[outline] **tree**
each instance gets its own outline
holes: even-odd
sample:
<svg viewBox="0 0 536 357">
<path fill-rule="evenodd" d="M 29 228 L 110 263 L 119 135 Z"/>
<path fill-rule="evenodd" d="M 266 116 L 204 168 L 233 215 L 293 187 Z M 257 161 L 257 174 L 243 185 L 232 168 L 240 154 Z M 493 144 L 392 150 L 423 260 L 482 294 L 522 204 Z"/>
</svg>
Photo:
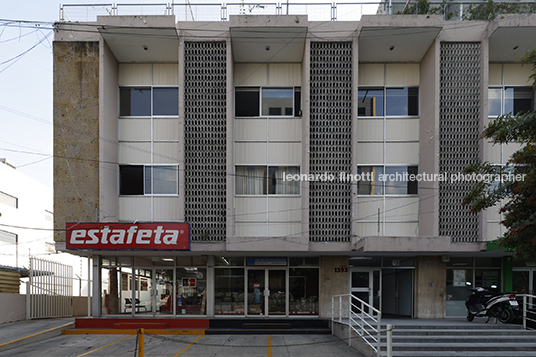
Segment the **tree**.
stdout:
<svg viewBox="0 0 536 357">
<path fill-rule="evenodd" d="M 512 171 L 525 174 L 521 179 L 514 179 L 510 178 L 502 181 L 492 180 L 479 180 L 462 202 L 470 207 L 471 211 L 476 212 L 495 206 L 502 199 L 506 199 L 506 203 L 501 207 L 500 212 L 505 214 L 502 223 L 507 229 L 506 233 L 498 239 L 498 243 L 503 249 L 515 251 L 516 258 L 536 259 L 536 111 L 516 115 L 510 114 L 502 115 L 491 121 L 482 134 L 482 138 L 491 139 L 494 144 L 500 144 L 512 142 L 522 143 L 522 147 L 512 155 L 506 168 L 490 164 L 489 162 L 477 163 L 469 166 L 465 169 L 465 173 L 487 175 L 481 177 L 498 177 L 494 175 L 506 174 Z M 522 57 L 522 65 L 532 65 L 533 73 L 528 78 L 533 81 L 533 91 L 536 90 L 536 49 Z"/>
</svg>

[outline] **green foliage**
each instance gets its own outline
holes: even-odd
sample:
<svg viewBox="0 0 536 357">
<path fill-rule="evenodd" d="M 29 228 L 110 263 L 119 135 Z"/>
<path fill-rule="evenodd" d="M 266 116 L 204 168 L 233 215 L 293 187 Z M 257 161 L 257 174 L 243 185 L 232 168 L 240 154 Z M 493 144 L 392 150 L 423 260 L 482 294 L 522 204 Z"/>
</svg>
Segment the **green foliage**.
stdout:
<svg viewBox="0 0 536 357">
<path fill-rule="evenodd" d="M 504 215 L 503 225 L 507 228 L 507 232 L 497 241 L 502 248 L 514 250 L 519 258 L 536 259 L 536 112 L 528 112 L 514 116 L 510 114 L 503 115 L 491 121 L 482 134 L 483 138 L 490 139 L 497 144 L 506 144 L 510 142 L 517 142 L 522 144 L 522 148 L 513 154 L 507 163 L 525 174 L 524 180 L 513 180 L 495 183 L 481 181 L 476 184 L 465 198 L 463 203 L 470 206 L 472 211 L 477 212 L 494 206 L 502 200 L 507 199 L 500 210 Z M 468 166 L 465 170 L 466 173 L 487 174 L 498 174 L 503 173 L 504 168 L 485 162 Z M 525 55 L 522 61 L 523 65 L 531 64 L 534 72 L 529 78 L 533 80 L 533 87 L 536 91 L 536 49 Z"/>
<path fill-rule="evenodd" d="M 495 2 L 492 0 L 488 0 L 486 4 L 477 4 L 479 5 L 472 4 L 467 8 L 464 9 L 463 20 L 487 20 L 491 21 L 501 14 L 519 14 L 536 13 L 536 3 L 522 2 Z"/>
<path fill-rule="evenodd" d="M 430 4 L 430 0 L 418 0 L 415 4 L 407 7 L 403 12 L 397 14 L 416 14 L 439 15 L 443 15 L 446 20 L 452 19 L 458 12 L 458 7 L 463 6 L 462 20 L 485 20 L 490 21 L 494 19 L 499 15 L 504 14 L 525 14 L 536 13 L 536 2 L 497 2 L 490 0 L 482 4 L 465 4 L 461 3 L 451 4 L 447 4 L 447 0 L 443 0 L 442 4 Z"/>
</svg>

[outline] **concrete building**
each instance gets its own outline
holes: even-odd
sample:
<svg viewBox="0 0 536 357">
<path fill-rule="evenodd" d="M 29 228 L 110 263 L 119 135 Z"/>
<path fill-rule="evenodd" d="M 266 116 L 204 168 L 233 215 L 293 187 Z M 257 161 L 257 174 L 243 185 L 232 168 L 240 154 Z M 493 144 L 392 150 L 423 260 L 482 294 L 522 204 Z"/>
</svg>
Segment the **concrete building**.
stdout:
<svg viewBox="0 0 536 357">
<path fill-rule="evenodd" d="M 93 258 L 93 315 L 229 316 L 330 317 L 332 295 L 351 293 L 379 308 L 386 315 L 432 318 L 465 315 L 466 281 L 486 286 L 496 283 L 503 289 L 533 289 L 534 267 L 489 244 L 501 234 L 497 209 L 473 215 L 460 203 L 472 184 L 457 176 L 469 163 L 482 158 L 503 165 L 516 145 L 496 147 L 478 138 L 489 117 L 509 110 L 534 109 L 534 97 L 527 82 L 530 69 L 519 65 L 523 53 L 536 47 L 536 15 L 505 15 L 492 21 L 447 21 L 440 15 L 365 15 L 358 21 L 310 21 L 307 15 L 243 15 L 220 21 L 177 21 L 176 16 L 100 16 L 85 23 L 57 22 L 54 46 L 55 202 L 56 249 Z"/>
<path fill-rule="evenodd" d="M 29 266 L 29 254 L 36 255 L 54 252 L 53 237 L 53 193 L 51 188 L 32 179 L 16 169 L 16 165 L 4 158 L 0 158 L 0 245 L 2 265 L 21 268 Z"/>
</svg>

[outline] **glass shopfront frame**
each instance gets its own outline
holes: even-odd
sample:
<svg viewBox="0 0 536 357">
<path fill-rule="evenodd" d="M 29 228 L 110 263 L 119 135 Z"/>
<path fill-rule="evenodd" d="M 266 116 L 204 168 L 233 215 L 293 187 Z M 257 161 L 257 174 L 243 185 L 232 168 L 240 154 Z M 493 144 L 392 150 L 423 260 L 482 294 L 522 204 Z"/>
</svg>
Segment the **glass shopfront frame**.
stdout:
<svg viewBox="0 0 536 357">
<path fill-rule="evenodd" d="M 180 258 L 168 257 L 101 257 L 100 266 L 101 315 L 162 316 L 196 315 L 203 316 L 207 314 L 207 257 Z"/>
<path fill-rule="evenodd" d="M 319 257 L 252 258 L 248 257 L 178 257 L 122 256 L 118 257 L 100 256 L 99 260 L 100 292 L 100 315 L 161 317 L 166 316 L 260 316 L 264 317 L 319 316 L 320 278 Z M 262 282 L 249 277 L 250 273 L 264 276 Z"/>
<path fill-rule="evenodd" d="M 471 293 L 465 282 L 470 282 L 473 287 L 482 287 L 486 288 L 492 285 L 497 285 L 498 289 L 502 291 L 503 282 L 502 277 L 502 258 L 472 258 L 450 257 L 447 267 L 446 304 L 446 316 L 467 316 L 467 309 L 465 305 L 465 300 Z"/>
</svg>

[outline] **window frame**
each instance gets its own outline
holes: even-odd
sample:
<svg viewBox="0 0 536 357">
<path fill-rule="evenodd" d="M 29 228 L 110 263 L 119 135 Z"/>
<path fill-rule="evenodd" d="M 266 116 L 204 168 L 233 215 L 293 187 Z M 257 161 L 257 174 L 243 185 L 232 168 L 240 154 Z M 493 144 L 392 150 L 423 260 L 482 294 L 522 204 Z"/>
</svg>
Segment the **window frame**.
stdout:
<svg viewBox="0 0 536 357">
<path fill-rule="evenodd" d="M 180 166 L 177 164 L 120 164 L 118 172 L 119 190 L 119 196 L 122 197 L 179 197 L 179 177 Z M 164 166 L 171 166 L 176 168 L 176 193 L 146 193 L 146 177 L 147 173 L 146 168 L 149 167 L 153 168 L 156 167 L 161 167 Z M 142 167 L 142 171 L 141 184 L 143 190 L 143 194 L 123 194 L 121 190 L 121 167 L 125 167 L 130 166 Z M 151 191 L 154 191 L 154 177 L 151 177 Z"/>
<path fill-rule="evenodd" d="M 500 85 L 488 85 L 488 118 L 496 118 L 502 115 L 510 114 L 505 112 L 506 100 L 506 89 L 512 88 L 515 89 L 517 88 L 530 90 L 532 94 L 532 108 L 530 112 L 535 111 L 536 100 L 535 95 L 533 91 L 532 86 L 522 85 L 507 85 L 504 84 Z M 490 107 L 490 90 L 499 88 L 500 92 L 500 110 L 499 114 L 491 114 Z M 517 115 L 516 113 L 512 113 L 513 116 Z"/>
<path fill-rule="evenodd" d="M 358 102 L 357 115 L 358 118 L 417 118 L 420 116 L 420 86 L 400 86 L 376 85 L 378 86 L 370 85 L 364 86 L 358 86 L 358 94 L 357 98 Z M 417 102 L 416 104 L 417 114 L 409 114 L 403 115 L 395 114 L 387 114 L 387 90 L 392 89 L 404 89 L 407 88 L 409 93 L 409 89 L 416 89 L 417 93 L 416 98 Z M 382 101 L 383 99 L 383 104 L 382 108 L 383 114 L 379 115 L 359 115 L 359 102 L 360 98 L 359 92 L 363 90 L 381 90 L 383 94 Z M 408 113 L 409 113 L 409 104 L 408 106 Z M 410 97 L 408 92 L 408 98 Z"/>
<path fill-rule="evenodd" d="M 416 182 L 416 193 L 386 193 L 387 189 L 387 182 L 398 182 L 396 181 L 380 181 L 382 185 L 375 185 L 380 186 L 381 192 L 380 194 L 365 194 L 359 193 L 359 182 L 357 182 L 357 196 L 360 197 L 419 197 L 419 181 L 415 180 L 416 181 L 405 181 L 407 186 L 410 182 Z M 359 167 L 373 167 L 382 168 L 382 174 L 387 176 L 386 168 L 395 167 L 405 167 L 408 175 L 411 175 L 410 168 L 416 168 L 416 174 L 419 173 L 418 169 L 419 165 L 415 164 L 380 164 L 361 164 L 357 165 L 359 174 Z M 408 192 L 410 188 L 406 186 Z"/>
<path fill-rule="evenodd" d="M 118 86 L 118 119 L 125 118 L 180 118 L 180 108 L 179 104 L 180 100 L 180 93 L 179 86 L 163 85 L 129 85 L 125 86 Z M 122 115 L 121 110 L 121 89 L 150 89 L 150 110 L 148 115 Z M 154 89 L 160 89 L 158 88 L 167 89 L 177 89 L 177 114 L 162 114 L 154 115 Z"/>
<path fill-rule="evenodd" d="M 302 105 L 301 86 L 234 86 L 234 117 L 237 118 L 302 118 Z M 292 115 L 263 115 L 263 89 L 287 89 L 292 90 L 292 97 L 291 101 L 292 105 Z M 258 92 L 259 101 L 258 105 L 259 109 L 258 115 L 242 115 L 238 116 L 236 110 L 238 106 L 236 92 L 240 89 L 258 89 L 257 94 Z M 297 92 L 301 93 L 300 94 L 300 102 L 299 100 L 300 108 L 298 109 L 296 108 L 296 104 Z"/>
<path fill-rule="evenodd" d="M 301 165 L 281 164 L 283 165 L 269 164 L 264 164 L 260 165 L 256 164 L 236 164 L 234 172 L 235 177 L 234 182 L 234 193 L 235 197 L 297 197 L 301 196 L 301 181 L 297 181 L 298 193 L 294 194 L 290 193 L 280 194 L 274 193 L 270 193 L 270 168 L 277 167 L 277 168 L 284 167 L 291 167 L 298 168 L 298 174 L 301 174 Z M 238 175 L 237 170 L 238 167 L 254 167 L 265 168 L 264 187 L 266 193 L 260 194 L 237 193 L 237 179 Z M 288 181 L 291 182 L 297 182 L 295 181 Z"/>
</svg>

